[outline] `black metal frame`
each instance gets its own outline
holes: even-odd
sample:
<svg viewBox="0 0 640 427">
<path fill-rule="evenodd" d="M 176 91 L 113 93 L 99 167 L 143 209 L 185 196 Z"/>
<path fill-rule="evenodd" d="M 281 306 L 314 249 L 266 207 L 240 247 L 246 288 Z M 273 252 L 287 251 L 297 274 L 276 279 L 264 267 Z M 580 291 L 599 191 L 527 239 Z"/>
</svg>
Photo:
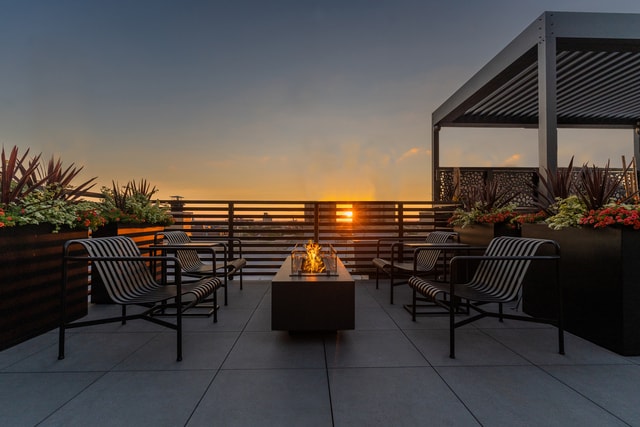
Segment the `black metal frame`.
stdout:
<svg viewBox="0 0 640 427">
<path fill-rule="evenodd" d="M 383 243 L 390 243 L 390 255 L 388 268 L 376 268 L 375 279 L 376 277 L 376 289 L 379 289 L 379 277 L 381 269 L 389 277 L 390 289 L 390 304 L 394 304 L 394 288 L 407 283 L 409 277 L 414 276 L 426 276 L 435 275 L 439 272 L 435 269 L 427 272 L 421 272 L 417 271 L 416 256 L 418 249 L 413 250 L 413 265 L 412 269 L 407 269 L 396 263 L 404 263 L 405 248 L 405 243 L 415 242 L 424 243 L 426 238 L 422 237 L 420 238 L 404 238 L 399 242 L 397 238 L 382 239 L 378 239 L 377 244 L 376 258 L 382 258 L 381 247 Z M 395 282 L 394 278 L 403 278 L 405 276 L 407 280 Z"/>
<path fill-rule="evenodd" d="M 449 314 L 450 342 L 450 358 L 455 358 L 455 329 L 485 317 L 496 317 L 501 322 L 506 319 L 548 324 L 558 327 L 558 338 L 559 354 L 565 354 L 564 345 L 563 310 L 562 305 L 563 301 L 562 288 L 559 273 L 560 247 L 555 241 L 548 241 L 543 244 L 553 244 L 556 255 L 510 256 L 463 255 L 453 257 L 450 262 L 451 278 L 449 283 L 448 299 L 444 300 L 431 300 L 436 304 L 446 309 Z M 479 305 L 496 302 L 482 299 L 474 299 L 475 303 L 468 299 L 456 296 L 456 285 L 465 285 L 458 281 L 455 272 L 461 271 L 455 264 L 491 260 L 516 261 L 553 261 L 554 267 L 554 275 L 557 289 L 558 311 L 556 319 L 523 316 L 519 315 L 505 314 L 503 308 L 503 304 L 511 301 L 498 302 L 499 312 L 493 312 L 482 309 Z M 468 308 L 475 310 L 478 314 L 456 322 L 455 317 L 462 303 Z M 417 302 L 417 291 L 413 287 L 413 304 Z M 415 310 L 412 314 L 412 321 L 416 320 Z"/>
<path fill-rule="evenodd" d="M 188 230 L 173 230 L 169 229 L 154 234 L 154 245 L 149 248 L 153 250 L 167 251 L 188 250 L 194 250 L 199 253 L 210 253 L 210 259 L 212 263 L 212 270 L 216 277 L 223 277 L 224 297 L 224 306 L 228 305 L 228 279 L 233 280 L 233 276 L 239 272 L 239 286 L 242 291 L 243 288 L 243 274 L 242 270 L 247 261 L 243 259 L 242 252 L 242 240 L 238 238 L 215 239 L 209 238 L 195 238 L 190 237 L 190 242 L 188 245 L 182 244 L 163 243 L 161 238 L 166 232 L 175 231 L 181 231 L 185 232 Z M 210 274 L 204 273 L 182 271 L 183 276 L 201 278 Z M 215 247 L 222 246 L 224 254 L 221 266 L 218 264 Z M 235 248 L 237 248 L 238 258 L 234 258 Z M 218 270 L 223 270 L 222 274 Z"/>
<path fill-rule="evenodd" d="M 166 256 L 138 256 L 134 257 L 128 256 L 104 257 L 69 255 L 70 250 L 73 245 L 81 245 L 81 240 L 70 240 L 63 245 L 63 262 L 61 288 L 61 312 L 59 332 L 58 360 L 62 360 L 65 356 L 65 330 L 69 329 L 107 323 L 120 322 L 124 325 L 129 320 L 142 319 L 177 331 L 176 344 L 177 361 L 182 361 L 182 318 L 184 311 L 198 304 L 197 298 L 183 306 L 182 299 L 182 276 L 178 270 L 172 283 L 176 287 L 175 294 L 159 300 L 155 303 L 143 304 L 136 303 L 128 304 L 114 303 L 122 306 L 121 316 L 102 318 L 85 321 L 66 322 L 66 303 L 69 262 L 116 261 L 142 261 L 152 263 L 160 262 L 164 265 L 169 262 L 173 262 L 176 266 L 180 267 L 180 262 L 176 257 Z M 172 323 L 158 318 L 157 315 L 163 314 L 167 308 L 175 308 L 176 323 Z M 129 304 L 148 308 L 140 313 L 127 315 L 126 309 Z M 215 312 L 213 321 L 217 323 L 217 312 Z M 213 293 L 214 300 L 216 300 L 217 288 Z M 173 299 L 174 303 L 168 303 L 168 301 Z"/>
</svg>

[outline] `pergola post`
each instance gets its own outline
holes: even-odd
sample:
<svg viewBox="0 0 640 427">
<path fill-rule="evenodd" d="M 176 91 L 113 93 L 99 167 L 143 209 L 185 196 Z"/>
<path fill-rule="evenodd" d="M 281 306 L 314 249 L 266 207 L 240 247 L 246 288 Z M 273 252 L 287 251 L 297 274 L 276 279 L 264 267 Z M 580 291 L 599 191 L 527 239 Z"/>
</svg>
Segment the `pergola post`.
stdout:
<svg viewBox="0 0 640 427">
<path fill-rule="evenodd" d="M 640 161 L 640 123 L 638 123 L 634 129 L 633 134 L 633 154 L 635 159 L 636 167 L 635 173 L 636 172 L 637 173 L 639 168 L 638 164 Z"/>
<path fill-rule="evenodd" d="M 441 183 L 439 177 L 438 170 L 440 166 L 439 157 L 439 138 L 440 126 L 436 125 L 432 127 L 431 151 L 432 157 L 432 200 L 437 201 L 441 201 L 440 198 Z"/>
<path fill-rule="evenodd" d="M 556 39 L 549 27 L 550 23 L 544 18 L 542 25 L 540 37 L 538 44 L 538 110 L 539 114 L 538 133 L 539 171 L 543 174 L 545 168 L 554 174 L 557 169 L 557 112 L 556 89 Z"/>
</svg>

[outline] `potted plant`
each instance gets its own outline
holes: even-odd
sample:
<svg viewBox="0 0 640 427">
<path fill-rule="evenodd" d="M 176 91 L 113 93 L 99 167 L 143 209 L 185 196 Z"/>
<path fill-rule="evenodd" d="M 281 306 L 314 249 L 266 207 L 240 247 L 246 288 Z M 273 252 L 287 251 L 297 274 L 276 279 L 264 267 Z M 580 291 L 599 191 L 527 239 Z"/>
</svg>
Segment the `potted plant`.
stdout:
<svg viewBox="0 0 640 427">
<path fill-rule="evenodd" d="M 153 199 L 158 190 L 155 186 L 151 186 L 144 178 L 137 182 L 133 179 L 123 186 L 112 180 L 112 188 L 105 187 L 101 189 L 102 199 L 99 205 L 99 213 L 106 219 L 106 223 L 91 233 L 95 237 L 100 237 L 124 235 L 132 238 L 141 249 L 153 244 L 156 233 L 164 230 L 165 226 L 171 225 L 174 221 L 170 211 L 170 206 Z M 91 298 L 92 303 L 112 303 L 99 277 L 92 277 Z"/>
<path fill-rule="evenodd" d="M 461 198 L 462 207 L 456 209 L 448 222 L 459 235 L 460 242 L 480 246 L 487 246 L 491 239 L 499 235 L 519 236 L 519 230 L 517 226 L 512 220 L 518 215 L 516 210 L 517 205 L 511 202 L 516 195 L 508 190 L 500 188 L 497 182 L 492 180 L 487 181 L 471 189 L 469 194 Z"/>
<path fill-rule="evenodd" d="M 80 194 L 92 187 L 93 178 L 77 186 L 71 185 L 83 168 L 75 168 L 73 164 L 65 169 L 60 160 L 51 159 L 46 166 L 41 163 L 41 155 L 28 158 L 29 149 L 22 156 L 15 145 L 7 154 L 3 146 L 0 158 L 0 261 L 0 308 L 2 312 L 0 331 L 0 349 L 6 348 L 51 329 L 59 325 L 60 304 L 61 254 L 63 245 L 66 240 L 88 236 L 88 229 L 98 226 L 102 221 L 93 203 L 80 199 Z M 70 319 L 76 319 L 87 313 L 87 270 L 80 268 L 71 272 L 73 285 L 68 302 Z"/>
<path fill-rule="evenodd" d="M 116 182 L 112 182 L 112 188 L 102 187 L 102 201 L 100 205 L 101 213 L 107 220 L 107 224 L 120 224 L 165 226 L 173 224 L 173 218 L 170 212 L 170 206 L 153 200 L 153 195 L 158 191 L 156 187 L 152 187 L 144 178 L 138 182 L 131 180 L 124 186 L 119 186 Z"/>
<path fill-rule="evenodd" d="M 640 355 L 640 336 L 636 333 L 640 326 L 640 313 L 635 305 L 640 301 L 640 280 L 637 275 L 636 259 L 640 252 L 640 206 L 634 203 L 628 203 L 634 194 L 620 194 L 619 190 L 624 175 L 613 174 L 608 163 L 605 168 L 582 166 L 574 186 L 573 194 L 557 200 L 550 210 L 555 213 L 545 219 L 546 226 L 522 226 L 522 236 L 552 239 L 558 242 L 561 248 L 560 273 L 564 296 L 564 319 L 566 329 L 575 334 L 624 355 Z M 550 301 L 551 290 L 546 285 L 545 272 L 535 268 L 525 280 L 523 298 L 523 311 L 535 316 L 551 315 L 555 309 Z"/>
</svg>

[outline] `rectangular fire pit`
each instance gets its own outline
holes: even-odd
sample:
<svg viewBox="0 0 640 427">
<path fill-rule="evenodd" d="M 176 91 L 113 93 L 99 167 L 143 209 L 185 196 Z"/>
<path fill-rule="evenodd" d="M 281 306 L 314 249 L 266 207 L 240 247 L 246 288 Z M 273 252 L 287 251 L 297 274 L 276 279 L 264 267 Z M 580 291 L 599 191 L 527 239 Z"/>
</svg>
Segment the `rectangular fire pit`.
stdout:
<svg viewBox="0 0 640 427">
<path fill-rule="evenodd" d="M 272 330 L 303 331 L 330 331 L 354 329 L 355 325 L 355 282 L 338 257 L 337 259 L 337 273 L 333 275 L 322 274 L 312 275 L 304 275 L 292 274 L 291 257 L 289 256 L 272 280 Z"/>
</svg>

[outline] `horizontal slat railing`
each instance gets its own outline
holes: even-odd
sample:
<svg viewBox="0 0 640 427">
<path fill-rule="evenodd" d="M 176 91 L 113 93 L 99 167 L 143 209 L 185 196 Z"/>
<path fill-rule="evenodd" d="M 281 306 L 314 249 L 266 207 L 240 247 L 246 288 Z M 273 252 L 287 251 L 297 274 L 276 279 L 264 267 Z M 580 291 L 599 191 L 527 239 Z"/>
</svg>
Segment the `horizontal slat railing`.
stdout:
<svg viewBox="0 0 640 427">
<path fill-rule="evenodd" d="M 194 240 L 205 239 L 241 239 L 243 255 L 248 261 L 243 271 L 248 276 L 273 276 L 296 244 L 306 244 L 310 239 L 324 245 L 333 245 L 337 250 L 341 259 L 352 274 L 368 275 L 373 272 L 371 260 L 375 257 L 378 239 L 385 238 L 397 239 L 421 237 L 434 230 L 449 229 L 447 221 L 455 207 L 452 203 L 437 203 L 429 201 L 389 201 L 377 202 L 321 201 L 243 201 L 171 200 L 172 210 L 176 222 L 170 229 L 183 229 L 191 233 Z M 233 256 L 237 256 L 237 248 L 232 246 Z"/>
</svg>

